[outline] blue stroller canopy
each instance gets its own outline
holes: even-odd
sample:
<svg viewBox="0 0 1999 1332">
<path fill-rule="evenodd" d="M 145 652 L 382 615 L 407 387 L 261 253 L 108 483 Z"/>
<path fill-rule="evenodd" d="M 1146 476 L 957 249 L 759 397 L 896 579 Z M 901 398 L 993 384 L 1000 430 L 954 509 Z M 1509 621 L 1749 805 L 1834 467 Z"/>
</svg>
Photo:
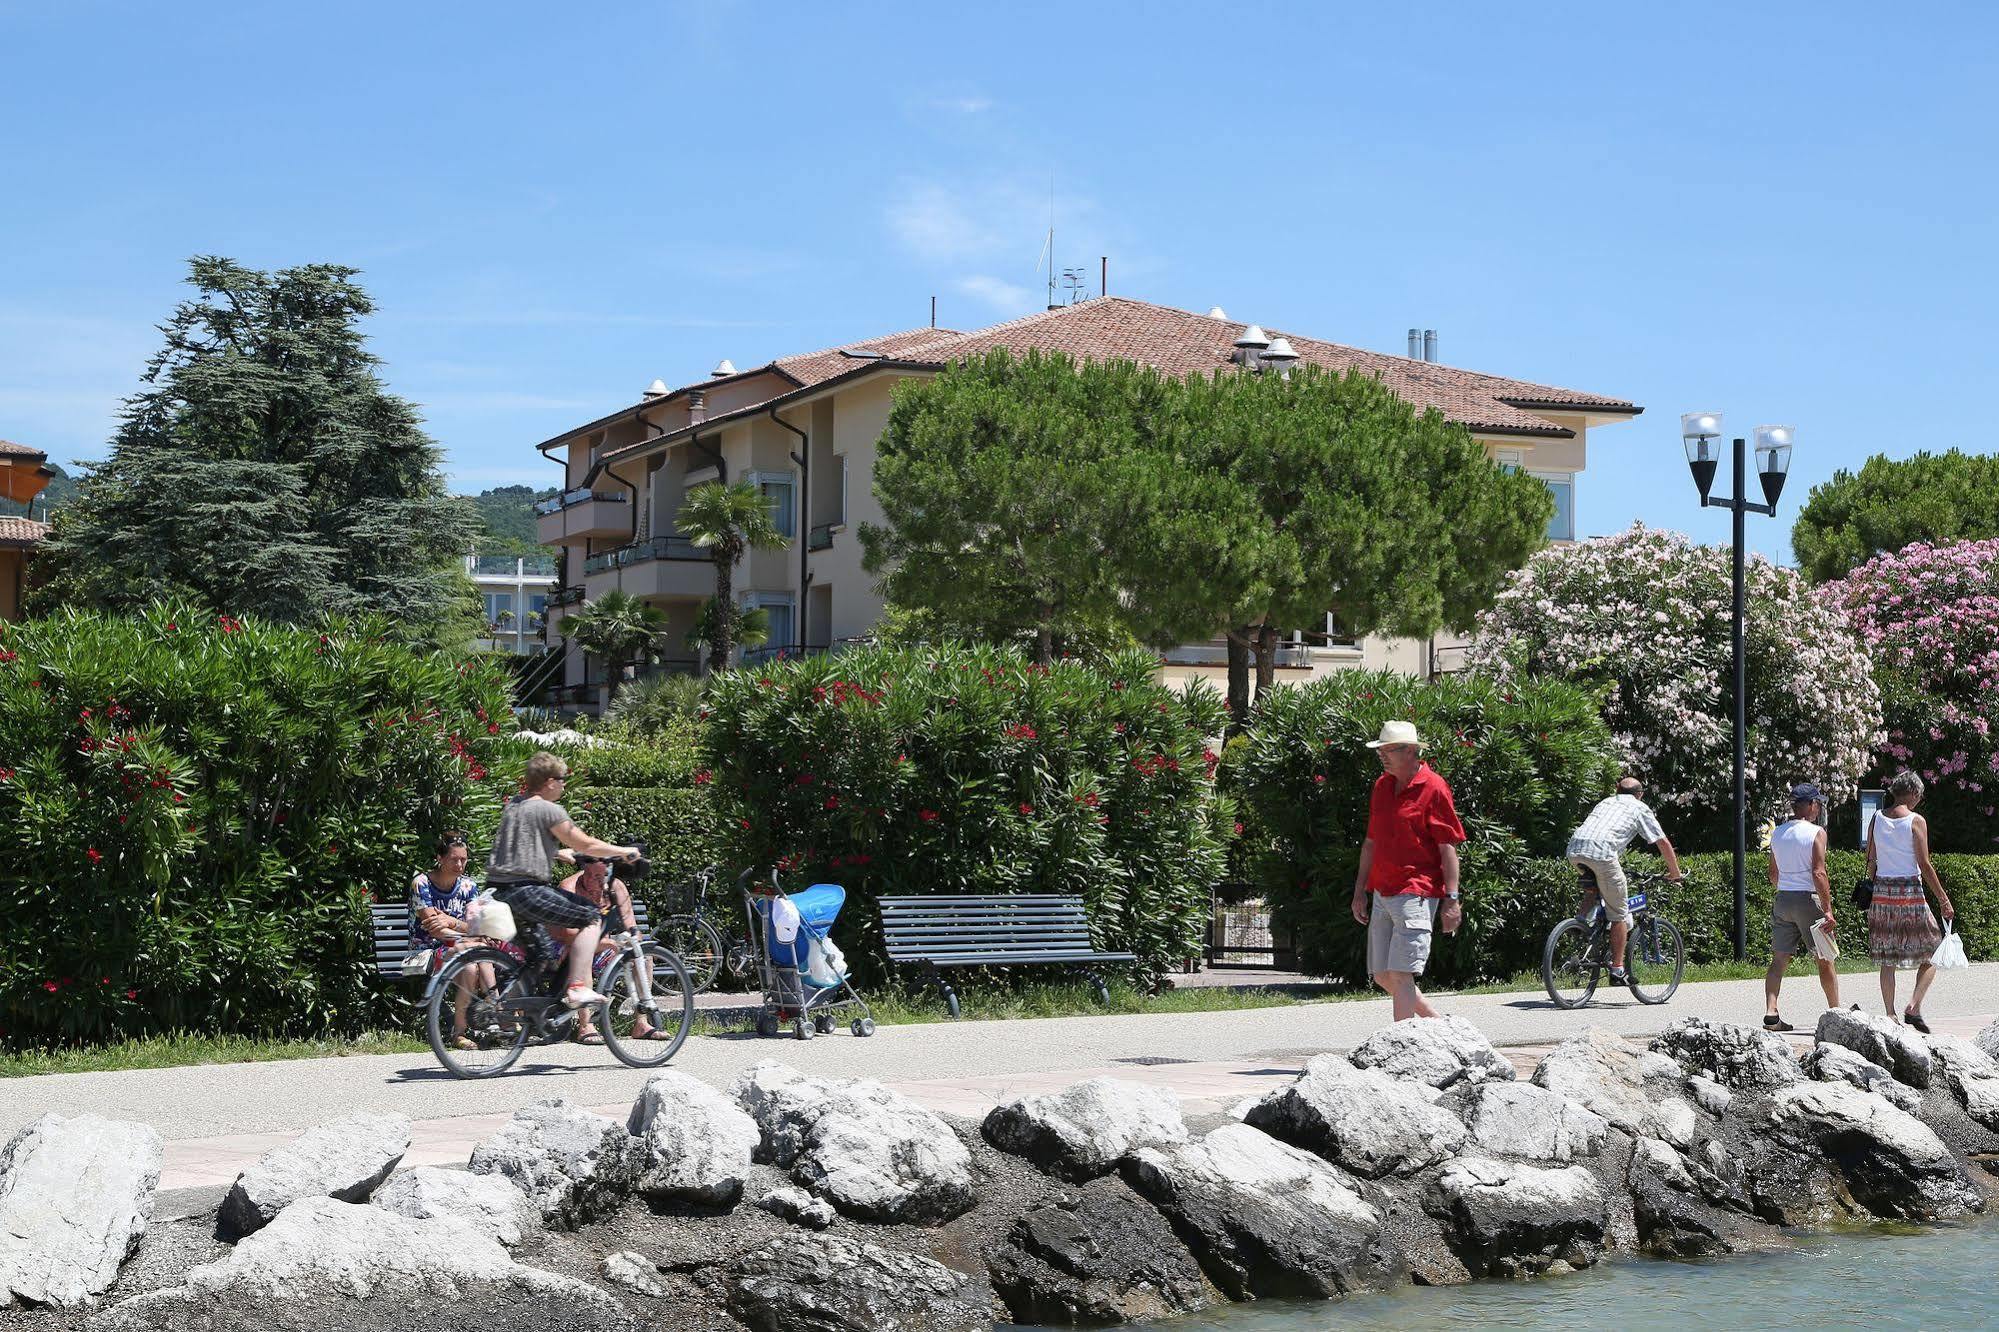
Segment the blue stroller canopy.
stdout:
<svg viewBox="0 0 1999 1332">
<path fill-rule="evenodd" d="M 798 939 L 788 944 L 778 936 L 775 914 L 777 899 L 772 899 L 766 914 L 767 943 L 773 961 L 783 966 L 802 967 L 806 965 L 810 939 L 824 937 L 836 921 L 845 899 L 845 888 L 836 884 L 817 884 L 787 896 L 788 903 L 799 912 L 801 927 Z"/>
</svg>

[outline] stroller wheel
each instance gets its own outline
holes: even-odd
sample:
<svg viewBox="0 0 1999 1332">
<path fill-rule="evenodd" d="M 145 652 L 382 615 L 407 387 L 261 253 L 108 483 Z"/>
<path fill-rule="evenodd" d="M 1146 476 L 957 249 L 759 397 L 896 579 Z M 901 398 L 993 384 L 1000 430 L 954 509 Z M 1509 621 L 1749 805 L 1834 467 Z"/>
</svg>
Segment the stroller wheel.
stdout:
<svg viewBox="0 0 1999 1332">
<path fill-rule="evenodd" d="M 837 1020 L 831 1013 L 822 1013 L 814 1016 L 813 1023 L 818 1034 L 831 1034 L 837 1029 Z"/>
<path fill-rule="evenodd" d="M 815 1023 L 801 1016 L 793 1021 L 793 1034 L 796 1039 L 802 1041 L 811 1040 L 815 1033 Z"/>
<path fill-rule="evenodd" d="M 767 1011 L 758 1013 L 755 1023 L 755 1030 L 759 1036 L 768 1038 L 777 1036 L 779 1032 L 779 1025 L 776 1017 Z"/>
<path fill-rule="evenodd" d="M 875 1034 L 876 1025 L 872 1017 L 861 1017 L 853 1020 L 850 1025 L 850 1030 L 855 1037 L 870 1037 Z"/>
</svg>

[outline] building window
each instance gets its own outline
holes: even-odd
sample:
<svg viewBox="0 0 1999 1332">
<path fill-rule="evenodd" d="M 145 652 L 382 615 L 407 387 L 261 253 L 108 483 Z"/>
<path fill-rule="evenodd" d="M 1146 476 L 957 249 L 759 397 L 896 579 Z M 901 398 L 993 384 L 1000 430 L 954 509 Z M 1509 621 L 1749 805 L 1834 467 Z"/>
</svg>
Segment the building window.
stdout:
<svg viewBox="0 0 1999 1332">
<path fill-rule="evenodd" d="M 839 507 L 838 514 L 834 521 L 838 525 L 845 525 L 848 520 L 848 461 L 845 455 L 840 455 L 838 459 L 839 467 Z"/>
<path fill-rule="evenodd" d="M 747 479 L 757 487 L 769 505 L 773 521 L 780 534 L 788 539 L 795 535 L 795 483 L 791 473 L 751 473 Z"/>
<path fill-rule="evenodd" d="M 484 596 L 486 618 L 489 624 L 501 624 L 503 615 L 511 619 L 514 612 L 514 595 L 508 592 L 486 592 Z"/>
<path fill-rule="evenodd" d="M 1575 541 L 1574 504 L 1574 475 L 1567 473 L 1529 473 L 1547 485 L 1555 501 L 1555 511 L 1550 520 L 1546 535 L 1549 540 Z"/>
</svg>

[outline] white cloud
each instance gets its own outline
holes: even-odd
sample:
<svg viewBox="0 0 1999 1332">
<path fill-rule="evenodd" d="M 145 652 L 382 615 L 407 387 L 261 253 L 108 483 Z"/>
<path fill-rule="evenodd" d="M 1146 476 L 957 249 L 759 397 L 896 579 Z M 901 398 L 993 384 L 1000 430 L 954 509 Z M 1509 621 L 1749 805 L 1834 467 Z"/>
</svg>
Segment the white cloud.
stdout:
<svg viewBox="0 0 1999 1332">
<path fill-rule="evenodd" d="M 1031 312 L 1037 308 L 1037 295 L 1026 287 L 987 275 L 976 275 L 954 280 L 953 288 L 962 294 L 984 302 L 1002 313 L 1018 315 Z"/>
<path fill-rule="evenodd" d="M 933 99 L 932 106 L 937 109 L 964 115 L 977 115 L 991 109 L 994 104 L 991 98 L 976 95 L 962 96 Z"/>
<path fill-rule="evenodd" d="M 938 184 L 919 184 L 908 188 L 889 204 L 887 220 L 898 240 L 919 258 L 934 262 L 948 262 L 987 255 L 1000 239 L 990 226 L 979 220 L 978 212 L 955 192 Z"/>
</svg>

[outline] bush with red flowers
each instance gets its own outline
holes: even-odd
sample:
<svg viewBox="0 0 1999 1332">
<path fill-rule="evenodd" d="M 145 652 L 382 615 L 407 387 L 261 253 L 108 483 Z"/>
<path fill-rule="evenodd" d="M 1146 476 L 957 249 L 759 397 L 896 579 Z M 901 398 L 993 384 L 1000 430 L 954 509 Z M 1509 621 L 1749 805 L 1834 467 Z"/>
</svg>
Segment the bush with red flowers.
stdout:
<svg viewBox="0 0 1999 1332">
<path fill-rule="evenodd" d="M 948 646 L 906 649 L 874 648 L 729 672 L 711 682 L 703 762 L 737 865 L 788 865 L 787 887 L 822 880 L 845 884 L 851 903 L 842 920 L 842 945 L 852 962 L 879 964 L 871 903 L 877 895 L 1047 893 L 1082 895 L 1100 947 L 1133 951 L 1155 969 L 1197 952 L 1222 854 L 1213 826 L 1214 791 L 1206 741 L 1224 725 L 1219 697 L 1205 685 L 1178 694 L 1154 682 L 1156 656 L 1129 652 L 1092 664 L 1064 660 L 1043 668 L 1010 650 Z"/>
<path fill-rule="evenodd" d="M 373 1001 L 367 908 L 373 895 L 402 897 L 411 874 L 431 861 L 429 842 L 446 827 L 490 836 L 500 800 L 518 777 L 517 746 L 487 728 L 510 715 L 507 676 L 496 666 L 411 650 L 376 622 L 326 622 L 299 629 L 206 614 L 187 604 L 160 604 L 137 616 L 74 613 L 0 626 L 0 755 L 0 914 L 0 1026 L 9 1045 L 119 1037 L 166 1029 L 316 1033 L 364 1024 Z"/>
</svg>

